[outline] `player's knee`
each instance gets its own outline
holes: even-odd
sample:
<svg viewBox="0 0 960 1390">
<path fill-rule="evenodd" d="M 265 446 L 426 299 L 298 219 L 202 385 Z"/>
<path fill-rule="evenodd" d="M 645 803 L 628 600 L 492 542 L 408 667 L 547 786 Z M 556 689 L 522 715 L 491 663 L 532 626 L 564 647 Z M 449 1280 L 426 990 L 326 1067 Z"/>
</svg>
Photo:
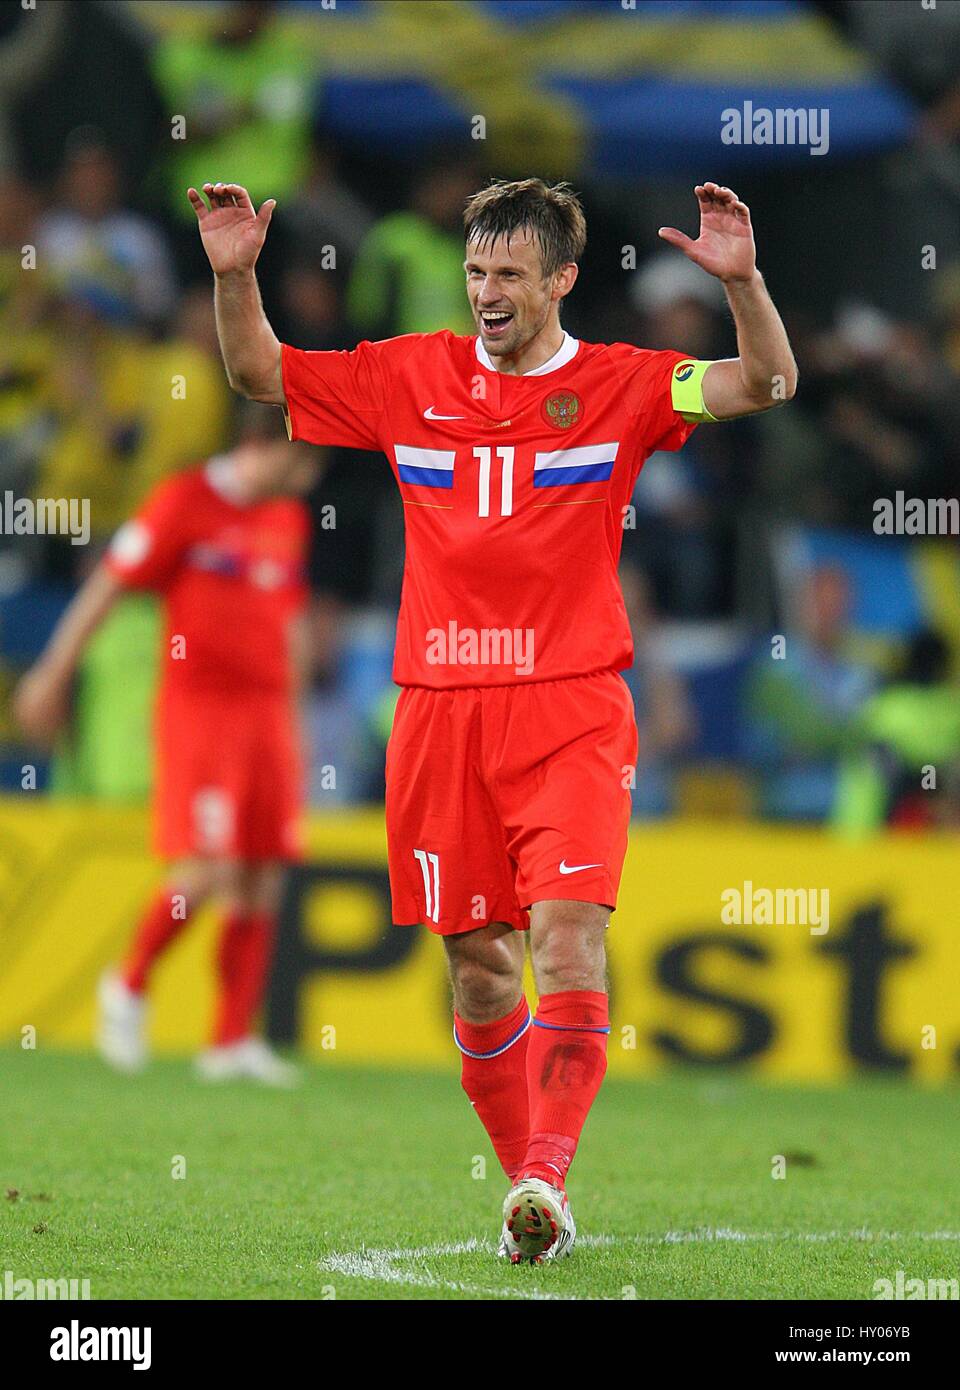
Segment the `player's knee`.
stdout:
<svg viewBox="0 0 960 1390">
<path fill-rule="evenodd" d="M 249 911 L 274 915 L 278 912 L 282 894 L 283 874 L 281 866 L 273 863 L 250 866 L 244 880 L 243 890 Z"/>
<path fill-rule="evenodd" d="M 238 910 L 247 910 L 247 885 L 243 866 L 240 862 L 230 859 L 211 860 L 211 870 L 216 893 L 228 901 L 230 906 Z"/>
<path fill-rule="evenodd" d="M 172 891 L 183 896 L 190 912 L 199 909 L 210 895 L 217 890 L 210 862 L 202 859 L 185 859 L 178 862 L 171 867 L 168 880 Z"/>
<path fill-rule="evenodd" d="M 456 1010 L 462 1017 L 476 1023 L 493 1021 L 507 1014 L 517 1003 L 521 992 L 524 955 L 523 937 L 503 924 L 493 924 L 478 931 L 444 937 Z"/>
<path fill-rule="evenodd" d="M 531 927 L 531 946 L 534 970 L 539 993 L 544 994 L 573 990 L 606 990 L 605 926 L 606 912 L 591 905 L 558 902 L 549 905 L 550 910 L 534 916 Z"/>
<path fill-rule="evenodd" d="M 474 1021 L 481 1021 L 488 1015 L 492 1018 L 499 1017 L 497 1010 L 502 1000 L 510 994 L 511 980 L 494 962 L 482 962 L 475 959 L 466 959 L 456 963 L 452 971 L 455 999 L 458 1012 Z"/>
<path fill-rule="evenodd" d="M 492 1021 L 505 1015 L 516 1005 L 522 982 L 522 956 L 518 962 L 513 949 L 489 949 L 481 955 L 472 954 L 450 955 L 450 969 L 456 1009 L 460 1015 L 474 1022 Z"/>
</svg>

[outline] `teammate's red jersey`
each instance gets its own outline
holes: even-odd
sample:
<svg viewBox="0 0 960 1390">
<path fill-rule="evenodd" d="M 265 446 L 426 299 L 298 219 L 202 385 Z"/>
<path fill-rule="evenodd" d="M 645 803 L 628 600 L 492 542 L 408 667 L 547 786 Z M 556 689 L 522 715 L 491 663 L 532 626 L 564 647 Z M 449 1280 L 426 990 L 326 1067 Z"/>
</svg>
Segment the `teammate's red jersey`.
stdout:
<svg viewBox="0 0 960 1390">
<path fill-rule="evenodd" d="M 671 377 L 676 364 L 690 360 L 679 353 L 579 342 L 568 335 L 551 361 L 520 377 L 498 373 L 478 339 L 445 331 L 363 343 L 353 352 L 310 352 L 283 345 L 282 370 L 291 437 L 314 443 L 383 450 L 398 481 L 406 515 L 406 560 L 393 675 L 400 685 L 440 688 L 501 685 L 561 679 L 629 667 L 634 657 L 631 636 L 617 575 L 625 514 L 640 467 L 652 450 L 680 448 L 695 427 L 672 407 Z"/>
<path fill-rule="evenodd" d="M 307 510 L 298 500 L 282 498 L 247 505 L 232 499 L 230 461 L 225 457 L 172 477 L 153 492 L 135 518 L 119 529 L 108 552 L 107 565 L 125 586 L 158 592 L 165 598 L 167 641 L 162 680 L 169 687 L 229 693 L 233 697 L 259 692 L 289 692 L 293 684 L 288 639 L 289 620 L 305 601 L 304 563 L 309 527 Z"/>
</svg>

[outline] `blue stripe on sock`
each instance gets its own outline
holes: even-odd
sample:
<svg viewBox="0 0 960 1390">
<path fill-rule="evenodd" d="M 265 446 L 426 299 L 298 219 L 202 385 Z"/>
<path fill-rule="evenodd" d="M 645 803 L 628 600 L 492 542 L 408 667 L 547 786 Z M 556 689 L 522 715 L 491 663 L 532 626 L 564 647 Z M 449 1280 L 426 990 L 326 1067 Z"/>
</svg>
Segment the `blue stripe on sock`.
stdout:
<svg viewBox="0 0 960 1390">
<path fill-rule="evenodd" d="M 610 1025 L 598 1027 L 587 1025 L 560 1025 L 548 1023 L 543 1021 L 536 1017 L 533 1021 L 534 1026 L 557 1031 L 586 1031 L 596 1033 L 609 1034 L 611 1030 Z"/>
<path fill-rule="evenodd" d="M 525 1019 L 518 1029 L 500 1046 L 485 1052 L 471 1050 L 462 1043 L 455 1025 L 453 1035 L 456 1046 L 465 1055 L 474 1059 L 487 1060 L 500 1055 L 511 1047 L 530 1027 L 532 1020 L 528 1009 Z"/>
</svg>

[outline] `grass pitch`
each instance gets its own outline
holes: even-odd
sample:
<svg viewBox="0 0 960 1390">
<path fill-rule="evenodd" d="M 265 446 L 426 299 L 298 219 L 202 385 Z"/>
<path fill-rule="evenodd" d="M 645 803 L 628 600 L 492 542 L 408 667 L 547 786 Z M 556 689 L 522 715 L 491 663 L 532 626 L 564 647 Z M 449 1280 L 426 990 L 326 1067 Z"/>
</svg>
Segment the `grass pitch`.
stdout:
<svg viewBox="0 0 960 1390">
<path fill-rule="evenodd" d="M 287 1095 L 235 1084 L 212 1088 L 195 1082 L 187 1062 L 155 1061 L 140 1078 L 116 1077 L 91 1056 L 10 1050 L 0 1051 L 0 1278 L 88 1278 L 93 1298 L 478 1299 L 503 1298 L 871 1298 L 877 1278 L 955 1278 L 960 1270 L 957 1157 L 960 1122 L 955 1094 L 879 1080 L 829 1090 L 765 1085 L 723 1075 L 672 1075 L 654 1082 L 607 1081 L 590 1118 L 569 1186 L 581 1238 L 571 1259 L 542 1267 L 511 1268 L 493 1258 L 505 1182 L 452 1069 L 449 1075 L 311 1065 L 300 1089 Z M 771 1178 L 773 1156 L 786 1156 L 786 1178 Z"/>
</svg>

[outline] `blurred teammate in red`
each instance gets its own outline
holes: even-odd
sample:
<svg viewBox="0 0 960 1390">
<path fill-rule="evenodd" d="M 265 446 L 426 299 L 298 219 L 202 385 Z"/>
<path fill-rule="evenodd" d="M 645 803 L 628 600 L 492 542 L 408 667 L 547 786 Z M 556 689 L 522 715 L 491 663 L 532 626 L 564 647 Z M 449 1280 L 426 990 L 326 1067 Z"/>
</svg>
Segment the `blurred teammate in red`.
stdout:
<svg viewBox="0 0 960 1390">
<path fill-rule="evenodd" d="M 620 672 L 633 662 L 632 640 L 616 573 L 625 519 L 638 473 L 651 452 L 680 448 L 697 424 L 763 411 L 793 395 L 797 373 L 785 331 L 757 268 L 749 210 L 731 190 L 709 183 L 696 187 L 701 235 L 695 240 L 667 227 L 659 234 L 723 282 L 738 334 L 739 357 L 706 363 L 677 352 L 579 341 L 560 326 L 560 306 L 574 285 L 587 236 L 582 208 L 573 190 L 530 179 L 490 185 L 469 199 L 464 213 L 466 290 L 478 333 L 411 334 L 344 352 L 304 351 L 278 342 L 263 312 L 253 271 L 275 204 L 268 199 L 257 213 L 242 185 L 216 183 L 188 192 L 214 274 L 218 333 L 230 384 L 247 396 L 285 407 L 292 439 L 384 451 L 404 505 L 407 550 L 393 674 L 402 689 L 386 757 L 386 826 L 395 923 L 424 923 L 443 939 L 451 975 L 463 1085 L 509 1177 L 498 1254 L 537 1262 L 570 1253 L 576 1232 L 564 1184 L 586 1119 L 605 1074 L 609 1023 L 604 936 L 616 899 L 626 847 L 636 736 L 631 700 Z M 522 989 L 526 929 L 539 1001 L 533 1018 Z"/>
<path fill-rule="evenodd" d="M 207 1080 L 247 1077 L 271 1084 L 290 1084 L 296 1075 L 253 1031 L 271 960 L 283 864 L 300 853 L 301 768 L 295 704 L 297 630 L 305 597 L 304 566 L 309 524 L 306 509 L 296 497 L 315 481 L 315 450 L 287 442 L 276 410 L 248 402 L 242 407 L 237 446 L 232 451 L 158 485 L 137 515 L 117 531 L 106 556 L 73 599 L 40 659 L 18 688 L 16 709 L 26 732 L 49 741 L 68 717 L 71 682 L 90 637 L 126 589 L 150 590 L 164 598 L 165 625 L 155 723 L 155 850 L 171 864 L 163 885 L 145 912 L 123 963 L 101 979 L 98 1043 L 106 1060 L 122 1070 L 138 1070 L 146 1061 L 145 997 L 152 969 L 207 898 L 225 897 L 226 913 L 218 949 L 219 999 L 210 1047 L 198 1059 L 198 1071 Z"/>
</svg>

